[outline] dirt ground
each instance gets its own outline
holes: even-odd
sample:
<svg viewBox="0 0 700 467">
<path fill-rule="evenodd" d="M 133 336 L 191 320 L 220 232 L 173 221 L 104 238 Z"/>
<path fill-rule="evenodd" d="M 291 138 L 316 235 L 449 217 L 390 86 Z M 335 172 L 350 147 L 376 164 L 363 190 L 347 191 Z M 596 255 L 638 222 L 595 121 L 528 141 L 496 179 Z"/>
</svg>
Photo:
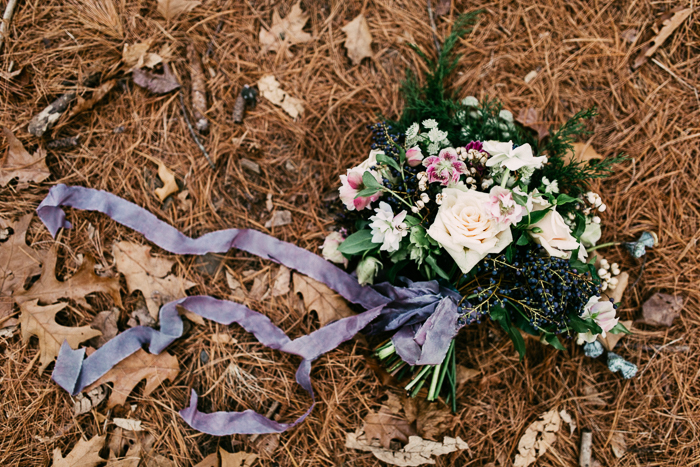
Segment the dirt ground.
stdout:
<svg viewBox="0 0 700 467">
<path fill-rule="evenodd" d="M 112 26 L 113 35 L 97 29 L 81 1 L 20 2 L 3 47 L 0 70 L 23 68 L 21 75 L 7 79 L 0 75 L 0 124 L 14 131 L 30 151 L 54 138 L 81 135 L 78 147 L 48 150 L 49 180 L 20 190 L 15 182 L 0 190 L 0 214 L 7 219 L 33 211 L 54 183 L 74 184 L 106 190 L 139 204 L 192 237 L 223 228 L 250 226 L 315 252 L 335 221 L 329 210 L 340 173 L 366 156 L 371 135 L 364 127 L 381 116 L 397 117 L 402 107 L 399 89 L 406 67 L 420 73 L 421 65 L 409 41 L 434 54 L 433 37 L 424 0 L 301 1 L 314 40 L 291 47 L 288 53 L 262 53 L 258 37 L 261 24 L 270 25 L 275 8 L 284 18 L 293 3 L 258 0 L 210 0 L 168 23 L 156 10 L 156 1 L 116 0 L 120 27 Z M 696 247 L 700 233 L 700 99 L 700 29 L 694 13 L 639 70 L 630 68 L 644 42 L 654 36 L 654 20 L 674 7 L 693 7 L 694 0 L 659 1 L 639 0 L 455 1 L 447 14 L 436 19 L 438 37 L 443 37 L 458 13 L 483 8 L 478 24 L 456 48 L 464 54 L 452 83 L 460 96 L 497 97 L 514 113 L 530 107 L 541 111 L 546 121 L 558 125 L 580 109 L 596 105 L 601 115 L 591 124 L 593 147 L 604 156 L 624 152 L 631 159 L 619 165 L 615 176 L 595 186 L 607 204 L 602 241 L 630 241 L 646 230 L 658 233 L 660 245 L 649 253 L 642 279 L 623 296 L 622 318 L 639 319 L 643 302 L 656 292 L 679 293 L 686 299 L 681 314 L 670 328 L 636 325 L 636 333 L 621 340 L 616 352 L 640 367 L 638 376 L 628 381 L 609 372 L 603 361 L 586 358 L 579 346 L 562 353 L 528 341 L 528 355 L 521 363 L 501 330 L 489 323 L 462 331 L 457 344 L 459 361 L 482 372 L 459 391 L 457 424 L 448 434 L 467 440 L 470 450 L 438 458 L 437 465 L 511 465 L 525 427 L 550 408 L 567 408 L 579 427 L 573 434 L 562 428 L 555 444 L 536 465 L 577 466 L 581 429 L 593 430 L 594 456 L 603 466 L 699 465 L 700 376 L 700 256 Z M 292 382 L 298 360 L 263 348 L 236 325 L 228 329 L 210 322 L 195 326 L 168 350 L 180 359 L 180 376 L 143 398 L 141 385 L 128 399 L 145 429 L 155 437 L 154 451 L 182 465 L 195 464 L 219 447 L 261 453 L 261 466 L 382 466 L 372 455 L 344 448 L 346 433 L 354 431 L 386 391 L 365 360 L 374 342 L 359 337 L 316 361 L 312 374 L 319 404 L 303 424 L 281 435 L 278 447 L 267 454 L 247 436 L 213 437 L 192 431 L 178 416 L 192 387 L 200 394 L 200 411 L 255 409 L 264 413 L 275 399 L 286 406 L 285 421 L 304 413 L 310 398 Z M 53 448 L 69 451 L 79 438 L 114 432 L 104 408 L 75 417 L 71 397 L 50 380 L 50 370 L 38 375 L 36 338 L 24 344 L 18 332 L 0 340 L 0 462 L 4 465 L 49 465 Z M 193 40 L 201 54 L 209 48 L 209 133 L 201 139 L 217 165 L 213 171 L 195 144 L 182 117 L 177 93 L 154 95 L 138 87 L 118 67 L 124 45 L 152 39 L 155 52 L 168 45 L 172 67 L 185 89 L 189 89 L 185 47 Z M 99 214 L 69 211 L 74 228 L 60 234 L 59 278 L 77 270 L 79 255 L 93 255 L 104 270 L 115 275 L 111 244 L 126 239 L 145 244 L 140 236 Z M 92 109 L 63 122 L 44 140 L 27 134 L 28 121 L 56 97 L 97 71 L 110 71 L 119 79 L 117 86 Z M 243 271 L 275 272 L 273 264 L 234 251 L 210 258 L 174 257 L 177 272 L 198 285 L 189 292 L 227 298 L 226 270 L 243 282 Z M 241 124 L 233 124 L 231 113 L 240 88 L 272 73 L 289 94 L 304 101 L 305 112 L 296 120 L 262 98 Z M 296 295 L 247 302 L 294 337 L 318 328 L 317 318 L 304 313 Z M 342 27 L 363 11 L 373 37 L 373 56 L 354 67 L 346 55 Z M 159 158 L 174 172 L 190 200 L 160 200 L 154 195 L 157 167 L 147 156 Z M 96 312 L 113 306 L 110 298 L 102 295 L 88 299 L 94 310 L 72 306 L 62 319 L 76 325 L 88 324 Z M 292 224 L 266 230 L 268 194 L 276 209 L 292 212 Z M 636 279 L 640 263 L 617 247 L 604 251 Z M 30 241 L 47 250 L 53 241 L 36 217 L 30 228 Z M 138 293 L 128 295 L 124 285 L 120 329 L 138 304 Z M 621 432 L 626 442 L 626 454 L 619 460 L 611 449 L 612 438 Z M 214 343 L 212 334 L 231 332 L 233 344 Z M 242 168 L 240 158 L 258 162 L 260 175 Z M 231 364 L 241 371 L 237 378 L 221 378 Z M 129 415 L 129 406 L 112 409 L 109 417 Z M 537 76 L 526 84 L 524 77 L 534 70 Z"/>
</svg>

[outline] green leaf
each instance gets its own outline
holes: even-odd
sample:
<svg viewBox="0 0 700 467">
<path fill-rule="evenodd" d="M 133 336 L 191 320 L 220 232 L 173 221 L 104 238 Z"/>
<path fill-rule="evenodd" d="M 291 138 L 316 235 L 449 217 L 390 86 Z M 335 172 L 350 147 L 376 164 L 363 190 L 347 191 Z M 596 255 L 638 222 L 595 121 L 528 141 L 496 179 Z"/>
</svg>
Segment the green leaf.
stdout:
<svg viewBox="0 0 700 467">
<path fill-rule="evenodd" d="M 572 197 L 566 194 L 562 193 L 556 198 L 556 205 L 561 205 L 574 202 L 581 202 L 581 200 L 577 198 Z"/>
<path fill-rule="evenodd" d="M 524 233 L 518 238 L 517 242 L 516 240 L 516 245 L 520 246 L 524 246 L 530 243 L 529 235 Z"/>
<path fill-rule="evenodd" d="M 411 243 L 423 247 L 427 248 L 430 244 L 428 237 L 425 230 L 422 226 L 414 226 L 410 231 L 409 238 Z"/>
<path fill-rule="evenodd" d="M 441 277 L 446 280 L 450 280 L 450 276 L 441 268 L 437 265 L 437 260 L 432 256 L 428 256 L 425 260 L 425 261 L 432 269 L 435 273 Z"/>
<path fill-rule="evenodd" d="M 376 188 L 381 189 L 382 185 L 378 182 L 372 173 L 368 171 L 365 171 L 362 177 L 363 183 L 366 188 Z"/>
<path fill-rule="evenodd" d="M 378 162 L 383 163 L 392 167 L 399 171 L 401 170 L 399 164 L 392 158 L 383 154 L 379 154 L 375 157 Z M 363 176 L 363 182 L 364 180 L 364 174 Z"/>
<path fill-rule="evenodd" d="M 622 333 L 627 334 L 632 334 L 632 332 L 625 327 L 621 322 L 618 322 L 609 332 L 613 334 L 618 334 Z"/>
<path fill-rule="evenodd" d="M 575 227 L 572 233 L 574 237 L 580 240 L 581 235 L 584 233 L 586 226 L 586 221 L 585 217 L 582 212 L 577 210 L 575 213 Z"/>
<path fill-rule="evenodd" d="M 508 317 L 507 311 L 503 308 L 499 306 L 494 306 L 490 311 L 490 315 L 492 319 L 500 323 L 507 321 Z M 501 324 L 506 331 L 508 326 Z"/>
<path fill-rule="evenodd" d="M 419 218 L 409 215 L 408 214 L 405 218 L 405 223 L 410 227 L 412 227 L 420 224 L 421 222 Z"/>
<path fill-rule="evenodd" d="M 399 160 L 401 164 L 405 164 L 404 163 L 406 160 L 406 152 L 403 147 L 399 147 Z"/>
<path fill-rule="evenodd" d="M 339 245 L 338 249 L 341 253 L 349 255 L 356 255 L 375 248 L 378 244 L 371 242 L 372 234 L 370 230 L 364 229 L 366 230 L 361 230 L 347 237 L 345 241 Z"/>
<path fill-rule="evenodd" d="M 574 330 L 578 333 L 585 333 L 590 330 L 593 334 L 598 334 L 602 333 L 602 329 L 594 320 L 590 318 L 584 319 L 578 316 L 572 315 L 569 318 L 569 323 Z"/>
<path fill-rule="evenodd" d="M 390 283 L 394 283 L 397 275 L 401 270 L 407 266 L 410 261 L 408 260 L 403 260 L 393 265 L 387 272 L 387 278 Z"/>
<path fill-rule="evenodd" d="M 538 222 L 543 219 L 545 215 L 549 212 L 549 208 L 537 211 L 529 213 L 527 217 L 525 217 L 517 224 L 517 228 L 521 229 L 529 226 Z"/>
<path fill-rule="evenodd" d="M 524 340 L 521 334 L 517 328 L 513 327 L 509 327 L 508 331 L 507 331 L 519 355 L 519 360 L 522 361 L 526 353 L 526 349 Z"/>
<path fill-rule="evenodd" d="M 566 347 L 563 346 L 557 335 L 553 334 L 545 334 L 544 337 L 545 341 L 551 345 L 556 349 L 561 350 L 566 350 Z"/>
<path fill-rule="evenodd" d="M 382 187 L 372 187 L 370 188 L 366 188 L 362 190 L 356 195 L 355 199 L 362 197 L 368 197 L 373 195 L 382 189 L 380 188 Z"/>
<path fill-rule="evenodd" d="M 527 204 L 527 196 L 516 194 L 515 192 L 511 192 L 512 196 L 514 200 L 518 205 L 522 206 L 526 206 Z"/>
<path fill-rule="evenodd" d="M 513 260 L 514 252 L 514 247 L 512 243 L 507 247 L 505 254 L 506 261 L 510 264 L 512 264 Z"/>
</svg>

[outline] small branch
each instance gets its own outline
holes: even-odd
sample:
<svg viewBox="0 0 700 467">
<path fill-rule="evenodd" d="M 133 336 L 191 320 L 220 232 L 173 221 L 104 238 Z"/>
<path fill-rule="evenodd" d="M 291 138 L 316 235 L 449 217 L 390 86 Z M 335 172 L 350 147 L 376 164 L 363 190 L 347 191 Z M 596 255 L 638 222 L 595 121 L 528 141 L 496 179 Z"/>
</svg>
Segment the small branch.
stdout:
<svg viewBox="0 0 700 467">
<path fill-rule="evenodd" d="M 0 50 L 2 49 L 4 38 L 6 33 L 9 29 L 14 13 L 18 0 L 9 0 L 4 13 L 2 20 L 0 24 Z"/>
<path fill-rule="evenodd" d="M 579 467 L 591 467 L 592 453 L 592 432 L 588 431 L 583 431 L 580 446 Z"/>
<path fill-rule="evenodd" d="M 432 28 L 434 44 L 438 53 L 438 57 L 441 53 L 441 47 L 437 37 L 437 30 L 436 25 L 434 19 L 433 8 L 432 10 L 431 0 L 427 0 L 427 6 L 431 28 Z"/>
<path fill-rule="evenodd" d="M 215 170 L 216 167 L 205 148 L 200 141 L 189 119 L 186 108 L 184 102 L 183 94 L 181 91 L 179 94 L 182 113 L 191 135 L 197 145 L 205 157 L 210 167 Z"/>
</svg>

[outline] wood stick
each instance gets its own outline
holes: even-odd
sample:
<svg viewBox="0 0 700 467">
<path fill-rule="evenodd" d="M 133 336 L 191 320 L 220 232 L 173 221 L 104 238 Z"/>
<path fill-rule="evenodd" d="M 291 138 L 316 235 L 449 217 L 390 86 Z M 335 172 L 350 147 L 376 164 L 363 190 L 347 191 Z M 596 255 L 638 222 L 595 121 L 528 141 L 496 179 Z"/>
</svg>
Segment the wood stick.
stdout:
<svg viewBox="0 0 700 467">
<path fill-rule="evenodd" d="M 216 167 L 205 148 L 200 141 L 191 123 L 186 109 L 182 91 L 179 94 L 182 113 L 185 121 L 192 137 L 202 153 L 205 157 L 210 167 L 215 170 Z"/>
<path fill-rule="evenodd" d="M 0 52 L 3 46 L 4 38 L 6 33 L 9 29 L 14 13 L 18 0 L 9 0 L 4 13 L 2 20 L 0 24 Z"/>
<path fill-rule="evenodd" d="M 580 446 L 579 467 L 591 467 L 592 453 L 592 432 L 585 430 L 582 434 L 581 442 Z"/>
</svg>

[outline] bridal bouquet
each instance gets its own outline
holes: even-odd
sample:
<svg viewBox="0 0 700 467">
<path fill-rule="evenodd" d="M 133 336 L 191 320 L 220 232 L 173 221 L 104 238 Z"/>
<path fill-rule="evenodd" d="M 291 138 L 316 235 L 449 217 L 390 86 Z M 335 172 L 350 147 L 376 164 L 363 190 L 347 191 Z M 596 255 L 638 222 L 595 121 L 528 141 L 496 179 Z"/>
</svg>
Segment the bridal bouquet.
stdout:
<svg viewBox="0 0 700 467">
<path fill-rule="evenodd" d="M 447 97 L 443 83 L 458 61 L 450 52 L 471 18 L 467 17 L 456 25 L 436 63 L 426 59 L 430 71 L 423 86 L 410 76 L 404 85 L 406 108 L 399 122 L 384 121 L 371 125 L 373 141 L 367 159 L 340 176 L 339 196 L 344 208 L 341 222 L 344 227 L 328 236 L 323 246 L 324 258 L 354 269 L 361 285 L 387 282 L 396 286 L 437 280 L 443 293 L 457 302 L 458 326 L 477 325 L 487 319 L 500 323 L 522 358 L 526 351 L 522 331 L 558 349 L 564 349 L 562 340 L 572 339 L 583 345 L 609 333 L 627 332 L 616 316 L 617 305 L 603 294 L 617 286 L 618 265 L 598 264 L 587 252 L 601 236 L 601 226 L 606 207 L 600 196 L 587 188 L 590 180 L 608 175 L 620 156 L 595 162 L 578 162 L 571 157 L 575 139 L 585 132 L 585 120 L 595 115 L 594 109 L 580 112 L 540 142 L 532 131 L 515 123 L 513 117 L 497 100 L 457 99 Z M 442 324 L 432 315 L 406 313 L 378 331 L 395 332 L 394 337 L 376 349 L 376 355 L 394 376 L 411 379 L 406 388 L 414 394 L 427 386 L 429 401 L 437 398 L 445 384 L 454 403 L 455 361 L 453 337 L 440 364 L 423 365 L 410 360 L 396 343 L 408 333 L 417 344 L 425 347 L 427 330 Z"/>
</svg>

